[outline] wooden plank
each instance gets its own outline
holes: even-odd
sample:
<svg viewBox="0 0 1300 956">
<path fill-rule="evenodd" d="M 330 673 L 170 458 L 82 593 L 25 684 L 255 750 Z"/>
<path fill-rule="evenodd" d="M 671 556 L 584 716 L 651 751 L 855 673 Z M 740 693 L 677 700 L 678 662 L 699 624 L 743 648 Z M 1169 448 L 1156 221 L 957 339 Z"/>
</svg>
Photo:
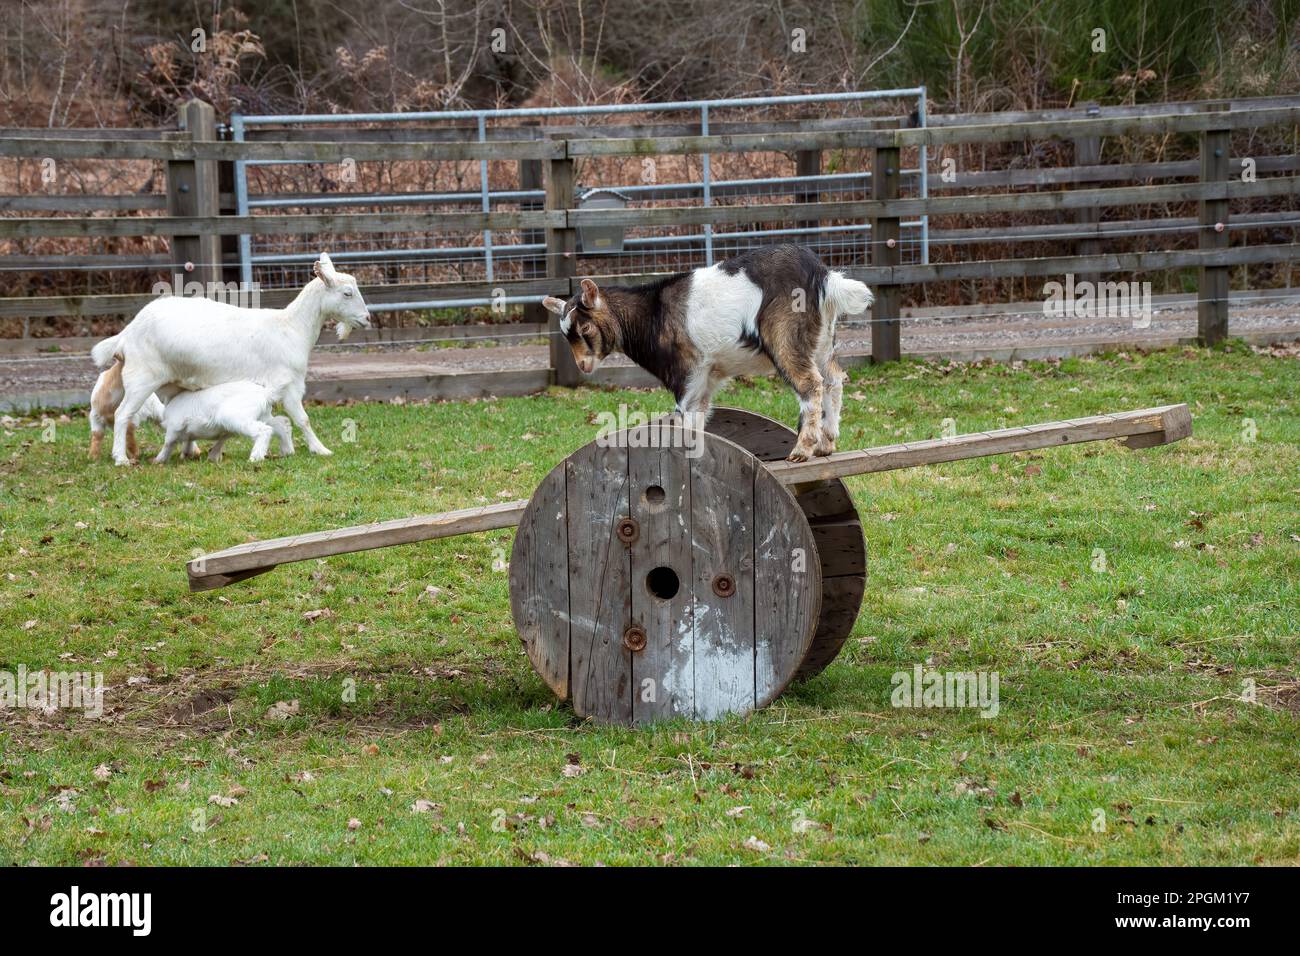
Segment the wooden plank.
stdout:
<svg viewBox="0 0 1300 956">
<path fill-rule="evenodd" d="M 682 429 L 655 424 L 626 432 L 628 445 L 630 515 L 639 523 L 639 539 L 630 547 L 632 620 L 647 632 L 646 649 L 632 656 L 633 718 L 638 723 L 675 717 L 695 716 L 695 679 L 692 634 L 693 592 L 691 586 L 692 551 L 691 526 L 684 518 L 691 515 L 691 478 Z M 678 582 L 674 593 L 668 594 L 673 578 Z"/>
<path fill-rule="evenodd" d="M 1058 276 L 1065 272 L 1095 271 L 1099 273 L 1145 272 L 1211 265 L 1242 265 L 1291 261 L 1300 258 L 1300 244 L 1241 246 L 1215 250 L 1188 250 L 1165 252 L 1110 253 L 1093 256 L 1067 256 L 992 260 L 895 267 L 891 269 L 866 267 L 845 269 L 845 273 L 874 285 L 892 282 L 900 284 L 934 282 L 956 279 L 984 279 L 1031 276 Z"/>
<path fill-rule="evenodd" d="M 693 645 L 695 668 L 695 718 L 707 721 L 731 712 L 747 712 L 755 707 L 754 567 L 754 458 L 740 448 L 707 435 L 699 455 L 690 460 L 691 507 L 689 518 L 693 539 L 691 586 L 694 594 Z M 718 596 L 714 588 L 719 575 L 728 575 L 734 585 L 729 596 Z"/>
<path fill-rule="evenodd" d="M 810 648 L 821 609 L 823 584 L 818 543 L 806 521 L 799 518 L 799 506 L 785 487 L 760 467 L 754 477 L 754 524 L 753 547 L 754 579 L 754 690 L 756 707 L 766 706 L 782 692 L 799 669 Z"/>
<path fill-rule="evenodd" d="M 21 212 L 38 211 L 61 212 L 159 210 L 166 209 L 167 197 L 160 194 L 95 195 L 74 193 L 60 193 L 62 194 L 0 195 L 0 212 Z"/>
<path fill-rule="evenodd" d="M 499 279 L 490 284 L 485 281 L 380 285 L 362 285 L 360 289 L 367 304 L 371 306 L 401 302 L 450 300 L 475 297 L 491 298 L 493 289 L 502 288 L 510 298 L 546 294 L 553 286 L 544 279 Z M 127 294 L 48 296 L 0 298 L 0 318 L 27 316 L 82 316 L 104 314 L 132 315 L 157 297 L 151 294 Z M 266 308 L 281 308 L 289 304 L 300 292 L 299 288 L 266 289 L 260 293 L 259 305 Z M 443 328 L 434 327 L 419 330 L 426 339 L 444 335 Z M 509 329 L 509 325 L 503 323 L 498 327 Z"/>
<path fill-rule="evenodd" d="M 516 526 L 528 502 L 520 500 L 473 508 L 393 520 L 242 544 L 193 559 L 186 564 L 191 591 L 205 590 L 221 584 L 210 581 L 213 576 L 274 567 L 280 564 Z"/>
<path fill-rule="evenodd" d="M 61 218 L 39 217 L 0 220 L 0 238 L 120 236 L 142 236 L 184 234 L 225 235 L 331 235 L 443 231 L 471 233 L 489 229 L 505 231 L 565 225 L 565 213 L 561 210 L 526 211 L 431 213 L 348 213 L 195 217 L 166 216 L 89 218 Z"/>
<path fill-rule="evenodd" d="M 632 653 L 623 646 L 623 635 L 631 623 L 631 562 L 627 547 L 616 536 L 618 520 L 629 514 L 627 449 L 591 444 L 570 455 L 566 462 L 570 623 L 570 691 L 575 711 L 605 723 L 630 723 L 632 719 Z"/>
<path fill-rule="evenodd" d="M 860 200 L 814 203 L 779 203 L 706 207 L 698 206 L 612 209 L 569 209 L 567 222 L 574 226 L 665 226 L 746 224 L 775 221 L 818 220 L 857 220 L 887 217 L 966 215 L 1000 212 L 1027 212 L 1200 201 L 1204 199 L 1236 199 L 1292 196 L 1300 194 L 1300 176 L 1266 177 L 1247 184 L 1236 180 L 1021 193 L 880 200 Z"/>
<path fill-rule="evenodd" d="M 1110 253 L 1091 257 L 1062 256 L 990 260 L 889 267 L 850 267 L 843 270 L 846 274 L 875 286 L 882 284 L 913 284 L 965 279 L 985 279 L 1030 276 L 1060 276 L 1063 272 L 1095 271 L 1101 273 L 1126 272 L 1144 272 L 1207 265 L 1240 265 L 1300 260 L 1300 244 L 1278 244 L 1274 245 L 1238 246 L 1220 250 L 1186 250 L 1170 252 Z M 628 285 L 653 279 L 654 275 L 592 275 L 597 284 Z"/>
<path fill-rule="evenodd" d="M 747 224 L 777 221 L 860 220 L 864 218 L 963 215 L 997 212 L 1026 212 L 1230 199 L 1281 197 L 1300 195 L 1300 176 L 1261 178 L 1252 183 L 1229 181 L 1010 194 L 835 202 L 611 209 L 551 209 L 536 211 L 425 213 L 346 213 L 204 217 L 17 218 L 0 220 L 0 238 L 126 236 L 186 234 L 313 235 L 420 232 L 432 230 L 460 232 L 549 228 L 564 231 L 587 225 L 670 226 Z"/>
<path fill-rule="evenodd" d="M 1186 405 L 1174 405 L 1037 425 L 1027 428 L 1019 427 L 933 440 L 845 452 L 800 463 L 777 462 L 766 465 L 769 471 L 787 485 L 818 479 L 838 478 L 1005 453 L 1092 441 L 1147 436 L 1138 443 L 1159 444 L 1176 441 L 1190 434 L 1190 415 Z"/>
<path fill-rule="evenodd" d="M 345 160 L 390 162 L 403 160 L 418 161 L 548 159 L 565 156 L 565 142 L 561 140 L 527 140 L 481 142 L 347 142 L 311 141 L 241 142 L 225 141 L 197 142 L 170 140 L 149 141 L 124 139 L 71 140 L 61 141 L 13 137 L 0 139 L 0 157 L 113 160 L 224 161 L 260 161 L 269 160 L 308 163 L 339 163 Z"/>
<path fill-rule="evenodd" d="M 951 126 L 902 129 L 664 137 L 631 139 L 613 138 L 568 141 L 569 157 L 720 153 L 729 152 L 790 152 L 800 149 L 843 149 L 888 147 L 899 148 L 964 143 L 991 143 L 1164 133 L 1190 133 L 1219 128 L 1235 129 L 1293 125 L 1300 121 L 1300 106 L 1292 105 L 1282 107 L 1200 114 L 1169 113 L 1141 116 L 1070 119 L 1010 124 L 999 122 Z"/>
<path fill-rule="evenodd" d="M 509 569 L 512 618 L 534 668 L 561 699 L 567 699 L 569 691 L 570 629 L 566 462 L 561 462 L 537 487 L 521 519 L 513 544 Z"/>
</svg>

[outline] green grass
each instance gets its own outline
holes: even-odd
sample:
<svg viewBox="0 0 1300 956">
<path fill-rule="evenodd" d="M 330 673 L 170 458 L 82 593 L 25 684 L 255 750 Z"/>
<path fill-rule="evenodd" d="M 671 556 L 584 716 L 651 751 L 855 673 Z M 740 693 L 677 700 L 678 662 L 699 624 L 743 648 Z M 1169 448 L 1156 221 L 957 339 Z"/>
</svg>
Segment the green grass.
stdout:
<svg viewBox="0 0 1300 956">
<path fill-rule="evenodd" d="M 315 407 L 312 421 L 336 454 L 247 464 L 234 441 L 225 462 L 122 469 L 86 462 L 86 423 L 80 412 L 50 431 L 27 419 L 0 434 L 0 669 L 103 670 L 110 688 L 101 721 L 70 712 L 0 711 L 0 863 L 529 863 L 740 863 L 1129 864 L 1294 863 L 1300 858 L 1300 732 L 1297 363 L 1235 346 L 1229 351 L 1181 351 L 1013 367 L 901 366 L 856 372 L 846 392 L 845 448 L 936 436 L 948 417 L 960 432 L 1187 400 L 1194 409 L 1195 436 L 1176 445 L 1137 452 L 1099 444 L 852 479 L 869 545 L 870 577 L 862 612 L 844 652 L 825 673 L 757 713 L 712 724 L 669 723 L 641 730 L 587 726 L 553 698 L 529 666 L 510 623 L 507 576 L 492 565 L 511 545 L 509 530 L 290 566 L 218 592 L 188 594 L 181 564 L 193 554 L 251 539 L 525 496 L 555 462 L 594 436 L 593 414 L 625 403 L 651 412 L 668 408 L 667 394 L 592 391 L 463 404 Z M 1000 713 L 890 707 L 891 674 L 915 665 L 999 673 Z M 794 421 L 794 397 L 773 381 L 734 387 L 720 399 Z M 266 710 L 294 699 L 298 713 L 272 722 Z M 1255 704 L 1240 699 L 1248 678 L 1259 688 Z"/>
</svg>

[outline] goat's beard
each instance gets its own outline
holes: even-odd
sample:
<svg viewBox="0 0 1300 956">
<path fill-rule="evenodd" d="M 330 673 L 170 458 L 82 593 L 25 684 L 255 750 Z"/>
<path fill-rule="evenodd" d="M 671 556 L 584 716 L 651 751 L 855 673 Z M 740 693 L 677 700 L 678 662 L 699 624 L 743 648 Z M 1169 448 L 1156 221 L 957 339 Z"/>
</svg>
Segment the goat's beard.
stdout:
<svg viewBox="0 0 1300 956">
<path fill-rule="evenodd" d="M 341 321 L 336 324 L 336 332 L 338 340 L 341 342 L 347 339 L 350 335 L 352 331 L 352 326 L 346 322 Z"/>
</svg>

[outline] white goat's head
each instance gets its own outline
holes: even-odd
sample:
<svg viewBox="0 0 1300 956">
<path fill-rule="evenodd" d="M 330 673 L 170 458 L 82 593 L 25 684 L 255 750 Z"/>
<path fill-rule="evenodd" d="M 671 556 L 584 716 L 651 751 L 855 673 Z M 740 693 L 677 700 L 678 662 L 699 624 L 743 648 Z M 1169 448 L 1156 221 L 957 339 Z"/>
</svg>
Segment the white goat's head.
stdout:
<svg viewBox="0 0 1300 956">
<path fill-rule="evenodd" d="M 321 303 L 321 322 L 336 321 L 336 330 L 339 340 L 345 340 L 354 328 L 370 328 L 369 313 L 353 276 L 335 270 L 328 255 L 323 252 L 313 267 L 314 274 L 321 281 L 324 291 Z"/>
</svg>

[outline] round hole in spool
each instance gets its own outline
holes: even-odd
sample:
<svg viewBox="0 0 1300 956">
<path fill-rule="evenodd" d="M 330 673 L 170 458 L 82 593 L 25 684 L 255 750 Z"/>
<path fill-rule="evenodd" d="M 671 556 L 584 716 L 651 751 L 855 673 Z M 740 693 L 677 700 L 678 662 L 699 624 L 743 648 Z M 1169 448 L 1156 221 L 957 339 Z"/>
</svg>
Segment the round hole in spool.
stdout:
<svg viewBox="0 0 1300 956">
<path fill-rule="evenodd" d="M 680 582 L 677 573 L 667 566 L 659 566 L 651 570 L 646 577 L 646 586 L 650 593 L 656 597 L 665 600 L 670 600 L 678 593 Z"/>
<path fill-rule="evenodd" d="M 663 487 L 658 485 L 651 485 L 645 489 L 643 496 L 643 501 L 649 510 L 656 511 L 660 510 L 663 506 L 666 500 L 666 493 Z"/>
</svg>

